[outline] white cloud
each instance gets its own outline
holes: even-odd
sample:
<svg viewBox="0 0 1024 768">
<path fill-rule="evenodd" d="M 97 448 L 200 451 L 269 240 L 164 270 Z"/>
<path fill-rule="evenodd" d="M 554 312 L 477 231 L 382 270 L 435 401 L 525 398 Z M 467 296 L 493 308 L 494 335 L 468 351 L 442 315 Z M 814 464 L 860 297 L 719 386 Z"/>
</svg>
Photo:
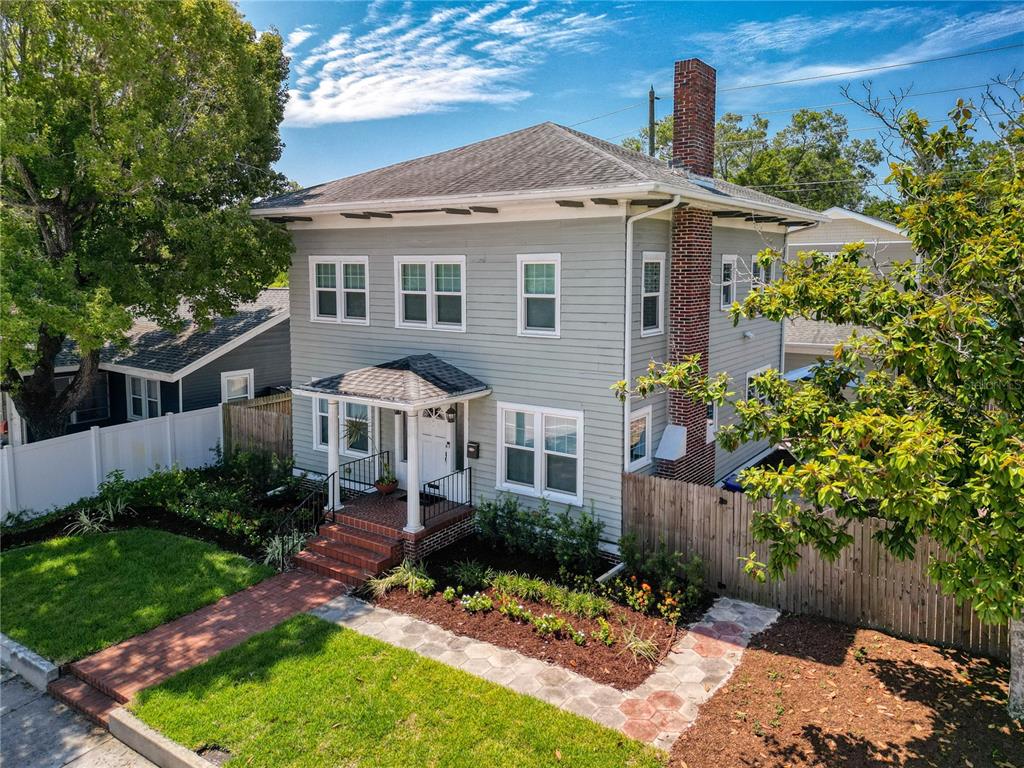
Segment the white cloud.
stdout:
<svg viewBox="0 0 1024 768">
<path fill-rule="evenodd" d="M 518 102 L 531 94 L 520 85 L 524 76 L 554 52 L 592 52 L 597 49 L 597 39 L 611 24 L 605 15 L 575 11 L 570 4 L 547 5 L 498 2 L 470 6 L 401 4 L 394 12 L 382 0 L 374 0 L 362 24 L 344 27 L 326 39 L 315 39 L 312 25 L 301 26 L 287 36 L 295 77 L 284 119 L 291 126 L 310 126 L 438 112 L 469 103 L 503 105 Z"/>
<path fill-rule="evenodd" d="M 283 50 L 286 55 L 292 55 L 299 46 L 314 34 L 315 25 L 308 24 L 298 27 L 288 34 L 284 45 Z"/>
</svg>

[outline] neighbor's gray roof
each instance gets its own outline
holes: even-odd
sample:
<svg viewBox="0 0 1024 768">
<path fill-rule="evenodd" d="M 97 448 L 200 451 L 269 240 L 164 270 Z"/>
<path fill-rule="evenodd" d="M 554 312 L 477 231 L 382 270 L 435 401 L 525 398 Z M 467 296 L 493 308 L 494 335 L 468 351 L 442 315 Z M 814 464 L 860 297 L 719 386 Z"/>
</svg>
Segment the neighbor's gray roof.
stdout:
<svg viewBox="0 0 1024 768">
<path fill-rule="evenodd" d="M 337 396 L 389 402 L 404 405 L 416 405 L 478 392 L 486 392 L 488 388 L 486 384 L 456 367 L 430 354 L 421 354 L 319 379 L 293 389 Z"/>
<path fill-rule="evenodd" d="M 819 321 L 801 318 L 794 318 L 786 321 L 785 338 L 786 344 L 819 345 L 832 347 L 848 338 L 853 330 L 860 332 L 864 329 L 854 325 L 839 325 L 824 321 Z"/>
<path fill-rule="evenodd" d="M 531 192 L 661 182 L 693 192 L 721 196 L 724 205 L 766 204 L 791 210 L 795 214 L 820 219 L 820 214 L 803 207 L 738 185 L 697 175 L 620 146 L 551 122 L 544 123 L 436 154 L 418 158 L 267 199 L 255 205 L 255 210 L 408 199 Z"/>
<path fill-rule="evenodd" d="M 106 346 L 101 352 L 101 364 L 127 366 L 161 373 L 174 374 L 230 342 L 275 318 L 286 316 L 289 310 L 289 293 L 287 287 L 262 290 L 254 302 L 240 304 L 234 314 L 213 320 L 212 326 L 202 331 L 190 318 L 184 330 L 178 333 L 163 329 L 151 320 L 141 318 L 135 322 L 127 335 L 125 347 Z M 69 345 L 58 355 L 57 366 L 76 366 L 79 360 L 76 348 Z M 182 316 L 188 318 L 183 310 Z"/>
</svg>

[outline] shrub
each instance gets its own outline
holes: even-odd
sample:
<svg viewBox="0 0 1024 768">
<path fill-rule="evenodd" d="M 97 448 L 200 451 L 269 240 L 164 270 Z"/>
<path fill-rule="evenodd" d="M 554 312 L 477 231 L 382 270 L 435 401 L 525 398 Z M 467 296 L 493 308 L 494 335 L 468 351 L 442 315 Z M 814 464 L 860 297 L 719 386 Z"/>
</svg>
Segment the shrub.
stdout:
<svg viewBox="0 0 1024 768">
<path fill-rule="evenodd" d="M 293 557 L 306 545 L 306 535 L 298 531 L 292 531 L 281 534 L 276 534 L 265 541 L 263 548 L 264 557 L 263 562 L 276 568 L 280 571 L 284 570 Z"/>
<path fill-rule="evenodd" d="M 571 634 L 572 639 L 574 643 L 578 646 L 584 646 L 586 642 L 586 634 L 582 631 L 575 630 Z"/>
<path fill-rule="evenodd" d="M 493 568 L 474 560 L 464 560 L 447 567 L 446 572 L 449 578 L 468 589 L 476 590 L 489 586 L 496 574 Z"/>
<path fill-rule="evenodd" d="M 379 598 L 392 589 L 404 588 L 411 594 L 424 596 L 434 591 L 435 583 L 420 564 L 406 558 L 402 563 L 383 575 L 369 579 L 366 583 L 368 588 L 373 596 Z"/>
<path fill-rule="evenodd" d="M 615 642 L 613 631 L 609 622 L 603 617 L 597 617 L 598 629 L 592 632 L 592 637 L 608 647 L 612 647 Z"/>
<path fill-rule="evenodd" d="M 454 587 L 450 586 L 445 588 L 442 594 L 444 600 L 449 603 L 454 603 L 456 596 L 456 592 Z"/>
<path fill-rule="evenodd" d="M 554 614 L 546 613 L 542 615 L 533 617 L 531 623 L 535 631 L 541 636 L 547 638 L 568 636 L 573 630 L 571 624 L 563 618 Z"/>
<path fill-rule="evenodd" d="M 493 578 L 492 583 L 496 591 L 509 594 L 521 599 L 537 602 L 544 597 L 547 585 L 543 580 L 514 573 L 500 573 Z"/>
<path fill-rule="evenodd" d="M 553 529 L 553 555 L 561 571 L 572 573 L 594 574 L 599 571 L 601 564 L 599 544 L 603 525 L 592 511 L 581 510 L 578 516 L 574 518 L 568 507 L 555 517 Z"/>
<path fill-rule="evenodd" d="M 643 551 L 635 535 L 629 534 L 620 539 L 620 550 L 628 577 L 616 579 L 607 589 L 607 593 L 614 599 L 640 612 L 658 615 L 672 623 L 678 623 L 685 609 L 697 605 L 703 593 L 703 565 L 701 559 L 696 556 L 687 561 L 681 553 L 670 550 L 662 537 L 654 549 L 648 553 Z"/>
<path fill-rule="evenodd" d="M 543 601 L 557 609 L 573 615 L 588 618 L 607 615 L 611 610 L 611 602 L 606 598 L 589 593 L 570 590 L 539 579 L 512 573 L 501 573 L 494 577 L 492 583 L 497 591 L 515 596 L 520 599 L 538 602 Z"/>
<path fill-rule="evenodd" d="M 493 602 L 489 596 L 481 592 L 477 592 L 472 595 L 463 596 L 460 602 L 462 606 L 469 613 L 488 612 L 493 609 Z"/>
<path fill-rule="evenodd" d="M 499 596 L 498 612 L 513 621 L 521 623 L 532 623 L 533 616 L 532 612 L 527 609 L 511 597 L 503 594 Z"/>
</svg>

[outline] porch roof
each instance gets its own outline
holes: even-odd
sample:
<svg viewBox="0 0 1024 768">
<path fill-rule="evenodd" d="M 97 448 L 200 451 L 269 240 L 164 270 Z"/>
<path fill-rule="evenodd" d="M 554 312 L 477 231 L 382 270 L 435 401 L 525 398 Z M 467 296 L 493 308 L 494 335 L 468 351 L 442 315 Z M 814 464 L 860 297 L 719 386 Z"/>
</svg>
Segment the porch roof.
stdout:
<svg viewBox="0 0 1024 768">
<path fill-rule="evenodd" d="M 479 397 L 491 392 L 486 384 L 473 376 L 431 354 L 407 356 L 407 357 L 315 380 L 294 390 L 399 407 L 416 407 L 437 404 L 470 396 Z"/>
</svg>

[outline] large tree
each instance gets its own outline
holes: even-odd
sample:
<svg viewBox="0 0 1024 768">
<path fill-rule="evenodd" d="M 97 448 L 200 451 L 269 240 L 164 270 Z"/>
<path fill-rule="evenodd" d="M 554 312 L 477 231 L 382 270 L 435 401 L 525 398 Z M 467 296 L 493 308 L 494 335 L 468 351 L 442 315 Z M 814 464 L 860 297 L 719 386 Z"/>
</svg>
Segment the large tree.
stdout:
<svg viewBox="0 0 1024 768">
<path fill-rule="evenodd" d="M 273 225 L 248 217 L 248 201 L 280 190 L 285 180 L 270 167 L 282 152 L 278 129 L 286 97 L 287 62 L 277 33 L 257 34 L 228 0 L 183 0 L 179 2 L 7 2 L 0 11 L 0 117 L 3 133 L 0 217 L 3 245 L 0 297 L 3 342 L 0 357 L 2 384 L 37 438 L 62 434 L 69 415 L 94 385 L 102 345 L 121 343 L 134 318 L 144 315 L 173 327 L 179 321 L 181 307 L 201 323 L 256 295 L 289 261 L 288 235 Z M 82 363 L 68 386 L 58 393 L 54 380 L 54 360 L 65 345 L 76 347 Z"/>
<path fill-rule="evenodd" d="M 715 132 L 715 176 L 731 182 L 760 189 L 769 194 L 818 210 L 836 206 L 857 209 L 870 199 L 874 168 L 883 158 L 874 140 L 858 140 L 850 137 L 846 117 L 831 110 L 821 112 L 802 108 L 794 113 L 788 125 L 769 137 L 769 121 L 757 114 L 745 122 L 743 116 L 727 112 L 717 122 Z M 668 115 L 656 124 L 655 135 L 656 155 L 666 160 L 671 157 L 673 117 Z M 648 130 L 644 127 L 638 136 L 624 139 L 623 145 L 636 151 L 646 151 Z"/>
<path fill-rule="evenodd" d="M 754 576 L 779 578 L 798 563 L 802 546 L 811 546 L 833 559 L 851 542 L 850 523 L 871 516 L 889 523 L 878 540 L 896 557 L 912 556 L 917 538 L 926 535 L 937 541 L 948 557 L 928 560 L 928 573 L 948 594 L 970 602 L 982 621 L 1011 624 L 1011 708 L 1019 715 L 1024 707 L 1024 404 L 1024 126 L 1021 94 L 1013 90 L 1009 98 L 990 93 L 982 113 L 999 137 L 983 154 L 987 162 L 979 167 L 975 108 L 960 102 L 950 114 L 952 125 L 934 129 L 912 111 L 885 118 L 901 138 L 903 159 L 892 162 L 890 177 L 899 191 L 899 219 L 921 259 L 883 271 L 873 268 L 862 243 L 852 243 L 834 255 L 810 251 L 783 265 L 783 279 L 752 293 L 732 309 L 733 317 L 806 318 L 866 328 L 835 347 L 833 359 L 815 368 L 811 380 L 791 385 L 771 370 L 754 381 L 761 399 L 735 400 L 724 377 L 704 377 L 693 357 L 657 368 L 632 385 L 640 396 L 665 387 L 679 389 L 699 401 L 731 402 L 736 422 L 719 430 L 719 442 L 730 450 L 742 442 L 764 440 L 785 445 L 797 460 L 795 466 L 751 469 L 741 475 L 748 494 L 772 503 L 751 522 L 755 539 L 768 543 L 766 563 L 750 556 L 747 567 Z M 781 254 L 767 250 L 757 257 L 764 263 L 781 259 Z"/>
</svg>

